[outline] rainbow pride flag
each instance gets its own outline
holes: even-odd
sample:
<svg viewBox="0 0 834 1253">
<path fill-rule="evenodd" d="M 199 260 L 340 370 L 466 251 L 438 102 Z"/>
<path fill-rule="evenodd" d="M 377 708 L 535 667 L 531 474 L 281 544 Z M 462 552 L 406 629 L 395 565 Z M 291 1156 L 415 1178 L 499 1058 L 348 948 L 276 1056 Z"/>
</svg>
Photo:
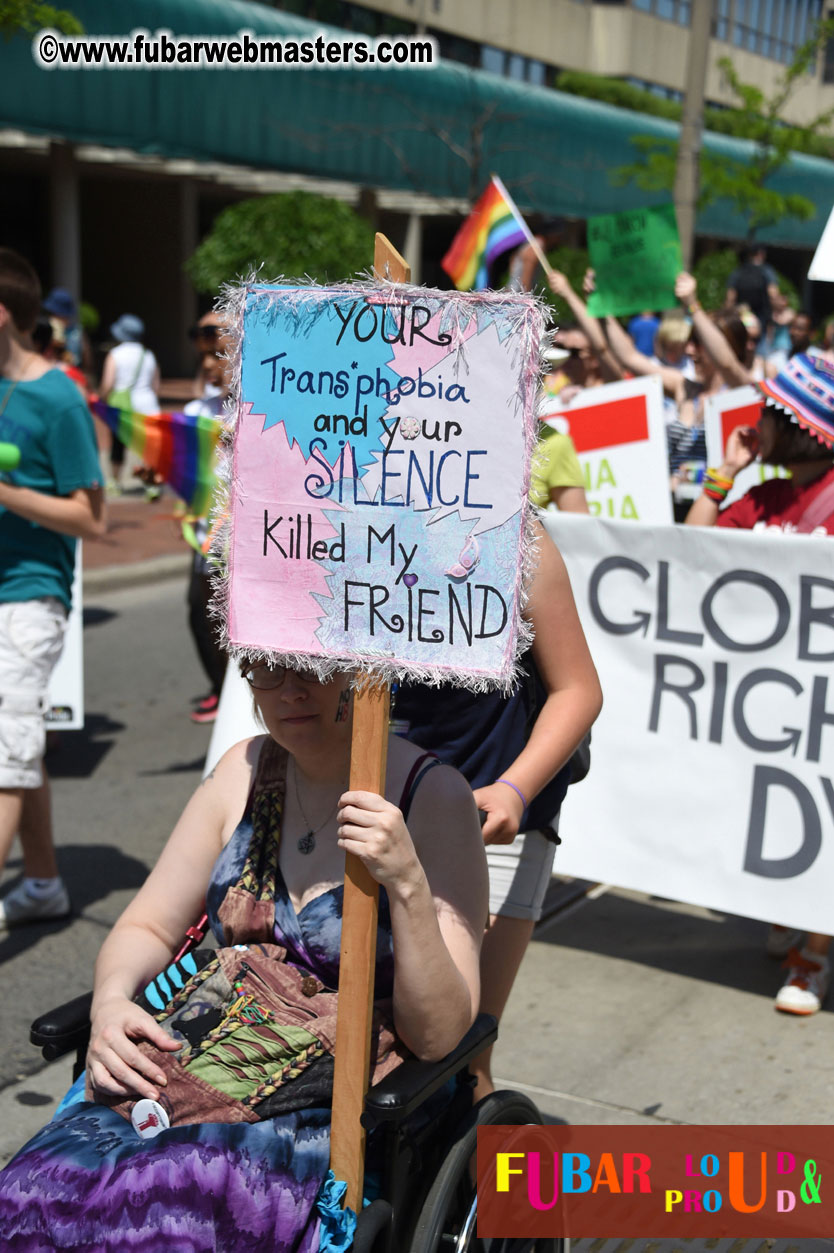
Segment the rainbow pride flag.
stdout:
<svg viewBox="0 0 834 1253">
<path fill-rule="evenodd" d="M 90 399 L 90 408 L 126 446 L 159 475 L 185 502 L 191 513 L 201 517 L 209 514 L 215 485 L 215 454 L 221 431 L 221 421 L 212 417 L 187 415 L 181 412 L 163 412 L 147 415 L 121 410 L 99 399 Z"/>
<path fill-rule="evenodd" d="M 493 175 L 489 185 L 456 235 L 441 264 L 459 290 L 483 290 L 487 288 L 489 267 L 496 257 L 509 249 L 531 240 L 531 232 L 499 177 Z"/>
</svg>

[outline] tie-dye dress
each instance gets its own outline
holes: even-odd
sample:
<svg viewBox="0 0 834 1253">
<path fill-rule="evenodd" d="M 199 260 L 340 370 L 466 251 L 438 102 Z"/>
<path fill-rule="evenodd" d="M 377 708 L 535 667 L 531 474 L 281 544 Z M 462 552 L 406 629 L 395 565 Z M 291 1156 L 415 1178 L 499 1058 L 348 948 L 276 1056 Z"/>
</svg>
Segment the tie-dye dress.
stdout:
<svg viewBox="0 0 834 1253">
<path fill-rule="evenodd" d="M 0 1173 L 0 1246 L 7 1253 L 52 1253 L 56 1249 L 89 1253 L 204 1253 L 215 1250 L 225 1253 L 312 1253 L 319 1248 L 319 1214 L 315 1203 L 329 1166 L 330 1108 L 310 1108 L 261 1122 L 194 1124 L 170 1128 L 153 1139 L 141 1140 L 128 1120 L 107 1107 L 85 1102 L 71 1106 L 41 1130 Z M 343 890 L 341 885 L 315 898 L 296 913 L 274 859 L 274 941 L 287 949 L 287 959 L 334 989 L 338 982 Z M 213 869 L 207 902 L 211 927 L 220 944 L 227 943 L 220 919 L 229 890 L 240 883 L 253 835 L 252 798 L 243 818 Z M 387 897 L 381 889 L 375 997 L 390 997 L 393 983 L 393 958 Z"/>
</svg>

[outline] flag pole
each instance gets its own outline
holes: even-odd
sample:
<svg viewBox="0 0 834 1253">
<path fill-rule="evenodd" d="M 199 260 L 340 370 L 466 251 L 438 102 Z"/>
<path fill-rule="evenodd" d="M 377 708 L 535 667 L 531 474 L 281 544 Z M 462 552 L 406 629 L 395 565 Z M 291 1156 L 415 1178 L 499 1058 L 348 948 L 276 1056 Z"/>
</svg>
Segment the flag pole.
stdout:
<svg viewBox="0 0 834 1253">
<path fill-rule="evenodd" d="M 522 229 L 540 264 L 548 276 L 553 275 L 553 270 L 549 263 L 538 242 L 532 234 L 523 216 L 520 212 L 513 199 L 498 175 L 492 174 L 492 180 L 509 206 Z"/>
</svg>

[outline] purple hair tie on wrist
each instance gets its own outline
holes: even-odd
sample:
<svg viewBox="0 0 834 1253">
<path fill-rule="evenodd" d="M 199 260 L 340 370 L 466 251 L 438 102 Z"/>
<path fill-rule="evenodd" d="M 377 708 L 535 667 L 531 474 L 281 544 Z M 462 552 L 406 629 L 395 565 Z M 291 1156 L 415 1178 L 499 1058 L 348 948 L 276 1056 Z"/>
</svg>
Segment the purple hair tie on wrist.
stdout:
<svg viewBox="0 0 834 1253">
<path fill-rule="evenodd" d="M 525 796 L 519 787 L 507 779 L 502 778 L 496 781 L 497 783 L 501 783 L 513 789 L 521 799 L 526 810 L 528 806 Z"/>
</svg>

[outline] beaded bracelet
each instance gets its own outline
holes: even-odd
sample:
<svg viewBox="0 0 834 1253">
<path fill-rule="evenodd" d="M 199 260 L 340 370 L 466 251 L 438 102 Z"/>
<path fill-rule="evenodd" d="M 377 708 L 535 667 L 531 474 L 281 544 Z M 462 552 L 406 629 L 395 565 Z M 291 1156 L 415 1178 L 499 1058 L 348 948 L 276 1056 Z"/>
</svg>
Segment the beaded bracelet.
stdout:
<svg viewBox="0 0 834 1253">
<path fill-rule="evenodd" d="M 714 469 L 707 469 L 704 479 L 703 494 L 715 503 L 721 505 L 733 486 L 733 479 L 724 476 Z"/>
<path fill-rule="evenodd" d="M 514 790 L 522 800 L 525 809 L 529 808 L 528 807 L 526 799 L 523 793 L 519 787 L 507 779 L 501 778 L 495 782 L 504 784 Z"/>
</svg>

